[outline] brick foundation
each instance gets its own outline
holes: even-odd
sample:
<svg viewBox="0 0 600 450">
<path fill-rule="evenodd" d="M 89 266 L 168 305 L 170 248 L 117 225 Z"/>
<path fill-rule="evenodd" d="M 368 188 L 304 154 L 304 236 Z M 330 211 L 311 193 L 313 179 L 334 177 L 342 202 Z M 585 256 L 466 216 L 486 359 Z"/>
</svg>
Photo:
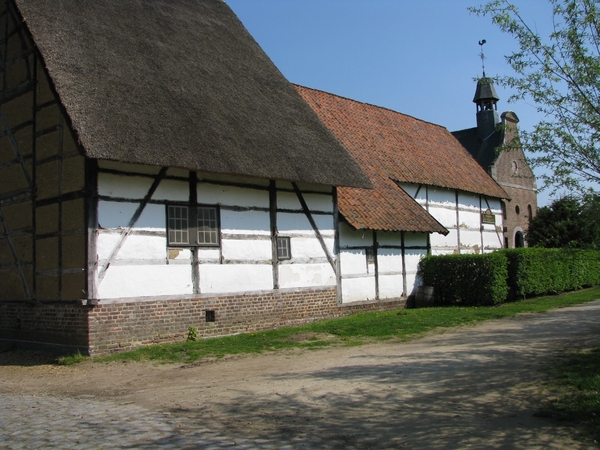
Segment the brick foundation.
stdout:
<svg viewBox="0 0 600 450">
<path fill-rule="evenodd" d="M 286 325 L 296 325 L 324 319 L 339 317 L 363 311 L 382 311 L 405 307 L 405 299 L 355 303 L 347 306 L 338 306 L 335 287 L 314 289 L 295 289 L 233 295 L 153 300 L 148 299 L 101 303 L 95 306 L 83 306 L 75 304 L 52 304 L 32 305 L 16 302 L 0 303 L 0 342 L 35 348 L 51 348 L 62 353 L 77 351 L 97 355 L 130 349 L 142 345 L 181 341 L 186 340 L 189 326 L 194 326 L 202 338 L 236 334 L 268 329 Z M 215 312 L 215 322 L 206 322 L 206 310 Z"/>
<path fill-rule="evenodd" d="M 78 350 L 86 353 L 88 348 L 88 314 L 89 308 L 73 303 L 37 304 L 14 302 L 0 303 L 0 342 L 11 345 L 17 344 L 22 347 L 50 349 L 60 353 L 72 353 Z"/>
<path fill-rule="evenodd" d="M 404 307 L 405 303 L 404 299 L 356 304 L 349 306 L 338 306 L 335 288 L 321 289 L 284 290 L 276 292 L 183 299 L 104 304 L 100 304 L 90 311 L 90 354 L 104 354 L 129 349 L 137 346 L 155 343 L 181 341 L 186 339 L 189 325 L 197 328 L 200 337 L 209 337 L 229 335 L 273 328 L 285 325 L 295 325 L 323 319 L 339 317 L 362 311 L 395 309 Z M 206 322 L 206 310 L 215 311 L 215 322 Z"/>
</svg>

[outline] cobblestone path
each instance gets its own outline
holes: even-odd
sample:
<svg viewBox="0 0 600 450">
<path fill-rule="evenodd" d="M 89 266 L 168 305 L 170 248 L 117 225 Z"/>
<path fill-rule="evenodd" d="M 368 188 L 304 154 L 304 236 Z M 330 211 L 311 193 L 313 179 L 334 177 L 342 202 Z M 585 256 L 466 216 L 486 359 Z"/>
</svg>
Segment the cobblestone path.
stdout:
<svg viewBox="0 0 600 450">
<path fill-rule="evenodd" d="M 199 428 L 184 420 L 153 412 L 132 404 L 119 404 L 115 402 L 80 398 L 76 399 L 64 398 L 24 396 L 11 396 L 0 393 L 0 449 L 45 449 L 49 448 L 72 449 L 204 449 L 288 449 L 329 448 L 319 441 L 299 442 L 294 439 L 290 442 L 283 442 L 280 438 L 254 439 L 250 440 L 239 436 L 220 436 L 208 429 Z"/>
</svg>

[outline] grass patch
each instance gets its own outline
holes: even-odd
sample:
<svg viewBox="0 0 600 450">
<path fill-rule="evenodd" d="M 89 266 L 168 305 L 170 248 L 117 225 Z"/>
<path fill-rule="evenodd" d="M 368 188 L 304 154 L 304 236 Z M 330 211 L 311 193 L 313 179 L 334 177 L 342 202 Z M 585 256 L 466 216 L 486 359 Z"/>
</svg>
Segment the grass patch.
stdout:
<svg viewBox="0 0 600 450">
<path fill-rule="evenodd" d="M 228 355 L 247 354 L 298 348 L 303 349 L 312 349 L 335 345 L 360 345 L 366 342 L 391 339 L 404 340 L 414 339 L 428 332 L 466 325 L 471 325 L 484 320 L 498 319 L 524 313 L 539 313 L 555 308 L 570 306 L 600 299 L 600 287 L 560 295 L 543 297 L 492 307 L 439 307 L 419 309 L 405 309 L 387 312 L 375 312 L 361 313 L 338 319 L 328 320 L 297 327 L 284 327 L 277 329 L 220 338 L 215 338 L 171 344 L 153 345 L 126 352 L 114 354 L 106 357 L 96 357 L 93 361 L 139 361 L 146 360 L 170 363 L 191 363 L 209 357 L 219 358 Z"/>
<path fill-rule="evenodd" d="M 557 419 L 573 426 L 586 437 L 593 439 L 595 443 L 600 442 L 600 347 L 582 350 L 564 355 L 559 363 L 554 366 L 551 372 L 552 378 L 549 385 L 550 402 L 536 415 Z"/>
<path fill-rule="evenodd" d="M 68 366 L 80 363 L 86 360 L 90 359 L 90 357 L 83 355 L 79 352 L 75 353 L 77 354 L 72 355 L 62 356 L 58 358 L 57 359 L 57 363 L 60 365 Z"/>
</svg>

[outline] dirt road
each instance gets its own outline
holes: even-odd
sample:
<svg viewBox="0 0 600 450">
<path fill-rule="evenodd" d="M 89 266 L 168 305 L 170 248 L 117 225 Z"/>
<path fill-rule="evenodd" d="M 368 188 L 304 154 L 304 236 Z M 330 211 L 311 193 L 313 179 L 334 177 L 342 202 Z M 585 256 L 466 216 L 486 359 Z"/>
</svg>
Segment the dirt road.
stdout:
<svg viewBox="0 0 600 450">
<path fill-rule="evenodd" d="M 308 442 L 324 448 L 403 448 L 426 449 L 486 448 L 503 449 L 547 448 L 566 449 L 592 448 L 593 443 L 575 441 L 572 430 L 533 415 L 544 400 L 543 384 L 547 367 L 556 355 L 566 350 L 600 344 L 600 300 L 586 305 L 485 323 L 475 327 L 463 328 L 406 343 L 385 343 L 321 350 L 247 356 L 187 366 L 113 363 L 109 364 L 85 363 L 72 367 L 37 365 L 26 367 L 11 364 L 9 359 L 0 357 L 0 394 L 71 398 L 87 401 L 111 401 L 121 405 L 132 404 L 150 411 L 167 414 L 177 421 L 180 433 L 188 433 L 200 427 L 250 439 L 278 436 L 280 442 Z"/>
</svg>

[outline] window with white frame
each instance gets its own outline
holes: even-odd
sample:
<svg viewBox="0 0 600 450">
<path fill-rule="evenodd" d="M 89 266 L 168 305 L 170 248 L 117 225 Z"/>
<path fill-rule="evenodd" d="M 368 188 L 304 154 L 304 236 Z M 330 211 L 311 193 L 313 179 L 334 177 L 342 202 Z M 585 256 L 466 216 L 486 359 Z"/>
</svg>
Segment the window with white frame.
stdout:
<svg viewBox="0 0 600 450">
<path fill-rule="evenodd" d="M 286 260 L 291 259 L 290 237 L 277 237 L 277 256 L 278 260 Z"/>
<path fill-rule="evenodd" d="M 174 205 L 167 205 L 167 212 L 168 244 L 180 246 L 219 246 L 219 230 L 218 211 L 217 207 L 207 206 L 198 206 L 198 207 Z"/>
</svg>

